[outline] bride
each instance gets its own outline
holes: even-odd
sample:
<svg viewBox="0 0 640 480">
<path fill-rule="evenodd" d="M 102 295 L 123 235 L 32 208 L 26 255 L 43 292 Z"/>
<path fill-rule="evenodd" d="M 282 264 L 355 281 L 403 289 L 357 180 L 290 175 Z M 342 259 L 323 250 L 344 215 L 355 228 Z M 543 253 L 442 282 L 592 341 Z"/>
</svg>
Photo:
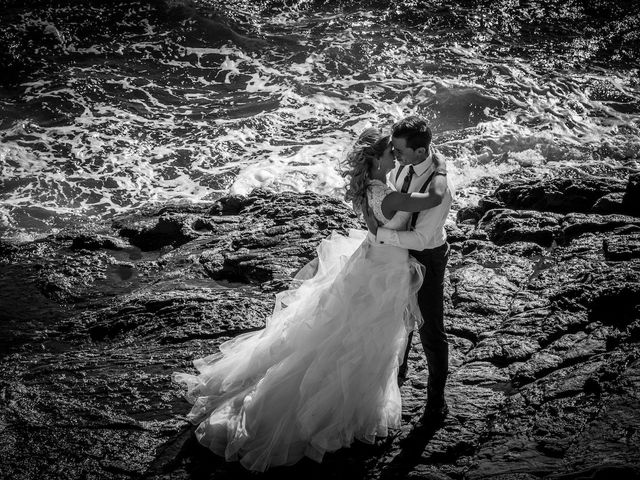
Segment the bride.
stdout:
<svg viewBox="0 0 640 480">
<path fill-rule="evenodd" d="M 409 332 L 422 321 L 415 297 L 423 278 L 423 267 L 402 248 L 378 244 L 367 231 L 351 230 L 348 237 L 334 233 L 317 247 L 318 258 L 297 275 L 297 286 L 277 295 L 275 308 L 264 329 L 240 335 L 222 344 L 218 352 L 193 362 L 199 374 L 173 373 L 172 380 L 186 387 L 186 398 L 193 406 L 187 418 L 197 426 L 196 435 L 201 443 L 228 461 L 238 460 L 248 470 L 263 471 L 273 466 L 294 464 L 304 456 L 321 463 L 324 454 L 350 445 L 356 439 L 369 443 L 387 435 L 390 428 L 399 428 L 401 419 L 401 399 L 396 377 Z M 402 194 L 387 187 L 386 177 L 395 164 L 390 138 L 373 129 L 366 129 L 346 158 L 344 176 L 348 178 L 346 197 L 358 211 L 368 204 L 380 226 L 397 230 L 405 229 L 412 212 L 428 209 L 440 203 L 441 199 L 435 194 L 436 182 L 447 180 L 437 175 L 427 193 Z"/>
</svg>

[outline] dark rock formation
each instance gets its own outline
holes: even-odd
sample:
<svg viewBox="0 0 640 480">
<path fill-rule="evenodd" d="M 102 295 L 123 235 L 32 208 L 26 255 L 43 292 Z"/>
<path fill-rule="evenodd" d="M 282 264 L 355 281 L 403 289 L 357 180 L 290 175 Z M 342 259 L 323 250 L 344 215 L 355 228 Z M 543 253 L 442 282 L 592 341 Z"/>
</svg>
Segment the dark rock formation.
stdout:
<svg viewBox="0 0 640 480">
<path fill-rule="evenodd" d="M 546 180 L 513 180 L 500 185 L 493 194 L 480 200 L 478 205 L 465 208 L 458 213 L 458 221 L 463 221 L 468 219 L 477 220 L 487 211 L 498 208 L 506 208 L 516 210 L 534 210 L 542 212 L 569 213 L 602 213 L 640 216 L 640 174 L 632 174 L 626 181 L 616 178 L 607 178 L 585 175 L 578 178 L 554 178 Z"/>
<path fill-rule="evenodd" d="M 633 233 L 635 234 L 613 236 L 613 237 L 604 239 L 603 246 L 605 257 L 609 260 L 629 260 L 635 258 L 640 258 L 640 233 Z"/>
<path fill-rule="evenodd" d="M 610 179 L 584 178 L 580 179 L 564 178 L 557 178 L 546 181 L 518 181 L 500 186 L 493 195 L 508 208 L 537 210 L 563 213 L 574 212 L 590 212 L 597 201 L 606 195 L 624 192 L 626 184 L 616 179 Z"/>
<path fill-rule="evenodd" d="M 246 197 L 231 195 L 209 205 L 168 205 L 118 217 L 112 224 L 59 234 L 25 245 L 0 244 L 3 334 L 0 373 L 0 477 L 20 479 L 45 478 L 254 479 L 237 464 L 225 462 L 198 444 L 184 416 L 190 408 L 178 387 L 170 383 L 171 372 L 189 370 L 193 359 L 213 353 L 224 340 L 262 327 L 273 306 L 274 293 L 289 286 L 293 275 L 314 256 L 317 243 L 332 232 L 362 227 L 353 213 L 339 201 L 312 194 L 273 194 L 258 190 Z M 597 478 L 608 475 L 637 479 L 640 460 L 640 222 L 628 205 L 638 186 L 634 176 L 625 187 L 624 182 L 519 181 L 502 185 L 494 194 L 459 215 L 459 224 L 447 226 L 452 249 L 446 287 L 446 320 L 451 346 L 451 364 L 447 395 L 451 411 L 441 428 L 413 428 L 424 406 L 427 379 L 425 358 L 416 335 L 410 357 L 409 378 L 402 388 L 404 424 L 401 430 L 375 445 L 358 444 L 327 456 L 320 466 L 306 459 L 292 467 L 275 469 L 264 476 L 270 478 Z"/>
<path fill-rule="evenodd" d="M 640 173 L 635 173 L 630 176 L 622 201 L 624 207 L 628 213 L 636 216 L 640 216 Z"/>
</svg>

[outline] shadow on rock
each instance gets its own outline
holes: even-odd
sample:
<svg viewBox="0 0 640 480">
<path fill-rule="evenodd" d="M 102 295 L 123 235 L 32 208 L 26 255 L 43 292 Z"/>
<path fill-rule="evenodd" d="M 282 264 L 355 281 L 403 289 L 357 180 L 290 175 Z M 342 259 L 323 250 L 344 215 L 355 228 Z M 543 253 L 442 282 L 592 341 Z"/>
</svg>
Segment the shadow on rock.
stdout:
<svg viewBox="0 0 640 480">
<path fill-rule="evenodd" d="M 441 424 L 415 426 L 407 436 L 399 442 L 400 451 L 391 462 L 384 466 L 379 480 L 400 480 L 408 478 L 418 464 L 424 463 L 423 454 L 427 446 L 441 427 Z"/>
<path fill-rule="evenodd" d="M 371 471 L 381 456 L 391 448 L 392 436 L 380 441 L 373 445 L 365 444 L 356 440 L 351 446 L 326 455 L 321 463 L 317 463 L 305 457 L 293 466 L 275 467 L 261 473 L 248 471 L 237 461 L 228 462 L 199 443 L 195 434 L 196 426 L 190 426 L 183 430 L 156 450 L 156 458 L 143 478 L 148 479 L 171 478 L 214 478 L 218 480 L 229 480 L 262 478 L 266 480 L 331 479 L 360 479 L 371 478 Z"/>
</svg>

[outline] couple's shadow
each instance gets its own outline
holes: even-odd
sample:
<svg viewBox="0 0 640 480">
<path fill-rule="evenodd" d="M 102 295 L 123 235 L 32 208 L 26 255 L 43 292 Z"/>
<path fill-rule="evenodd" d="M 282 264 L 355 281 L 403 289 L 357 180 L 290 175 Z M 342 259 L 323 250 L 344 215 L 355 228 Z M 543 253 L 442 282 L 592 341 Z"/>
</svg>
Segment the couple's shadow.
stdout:
<svg viewBox="0 0 640 480">
<path fill-rule="evenodd" d="M 390 435 L 371 444 L 355 441 L 351 446 L 326 455 L 320 464 L 306 458 L 291 466 L 273 468 L 263 473 L 249 472 L 237 462 L 227 462 L 200 444 L 195 436 L 195 426 L 186 429 L 163 445 L 156 453 L 156 460 L 145 476 L 146 479 L 171 478 L 175 475 L 176 478 L 231 480 L 253 479 L 304 480 L 347 479 L 351 480 L 377 478 L 385 480 L 398 479 L 405 479 L 421 460 L 421 455 L 439 427 L 414 427 L 404 438 L 400 438 L 400 434 Z"/>
<path fill-rule="evenodd" d="M 399 439 L 394 450 L 395 456 L 391 461 L 382 465 L 380 474 L 377 478 L 381 480 L 394 480 L 407 479 L 417 464 L 424 463 L 422 456 L 427 446 L 436 434 L 443 426 L 443 422 L 436 422 L 438 423 L 415 426 L 412 428 L 406 437 Z"/>
</svg>

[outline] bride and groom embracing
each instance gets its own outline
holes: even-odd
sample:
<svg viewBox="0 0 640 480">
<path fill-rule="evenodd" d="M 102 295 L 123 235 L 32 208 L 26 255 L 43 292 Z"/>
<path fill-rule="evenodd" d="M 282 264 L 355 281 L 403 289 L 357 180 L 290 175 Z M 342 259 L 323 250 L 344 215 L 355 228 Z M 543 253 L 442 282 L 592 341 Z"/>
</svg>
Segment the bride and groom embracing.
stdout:
<svg viewBox="0 0 640 480">
<path fill-rule="evenodd" d="M 186 387 L 186 397 L 193 406 L 187 417 L 196 427 L 198 442 L 230 461 L 239 460 L 248 470 L 263 471 L 273 466 L 294 464 L 304 456 L 320 462 L 324 454 L 350 445 L 356 439 L 370 444 L 401 424 L 400 385 L 404 379 L 413 330 L 417 327 L 428 362 L 428 392 L 425 410 L 420 422 L 437 425 L 448 414 L 444 394 L 448 365 L 448 345 L 443 323 L 443 296 L 444 274 L 449 252 L 444 225 L 453 198 L 443 159 L 431 146 L 431 132 L 425 120 L 410 116 L 393 125 L 391 136 L 370 128 L 361 134 L 346 159 L 343 174 L 347 179 L 346 199 L 363 214 L 369 231 L 350 230 L 348 237 L 334 232 L 317 246 L 317 267 L 311 275 L 305 267 L 297 277 L 296 287 L 278 294 L 273 312 L 264 329 L 240 335 L 220 345 L 220 351 L 194 361 L 198 374 L 174 373 L 172 379 Z"/>
</svg>

